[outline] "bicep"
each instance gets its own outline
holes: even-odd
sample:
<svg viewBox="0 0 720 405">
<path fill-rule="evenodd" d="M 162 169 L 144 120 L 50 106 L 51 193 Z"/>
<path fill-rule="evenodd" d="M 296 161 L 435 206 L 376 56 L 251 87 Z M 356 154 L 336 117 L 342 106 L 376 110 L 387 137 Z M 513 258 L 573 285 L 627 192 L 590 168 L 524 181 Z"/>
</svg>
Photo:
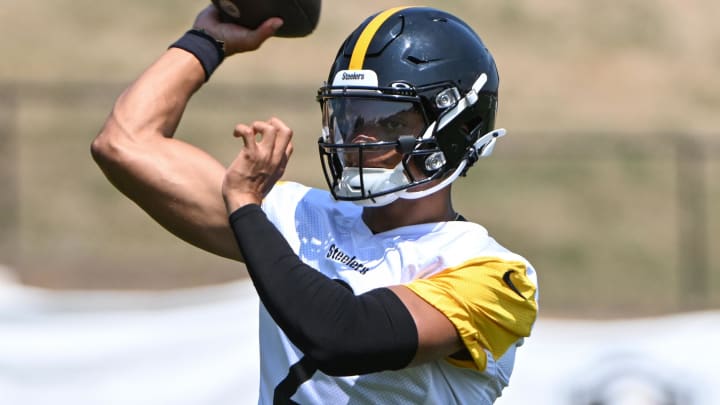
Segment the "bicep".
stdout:
<svg viewBox="0 0 720 405">
<path fill-rule="evenodd" d="M 93 155 L 105 174 L 114 186 L 139 206 L 164 228 L 187 242 L 211 253 L 237 260 L 242 259 L 227 221 L 227 215 L 221 192 L 225 169 L 217 160 L 197 147 L 173 138 L 158 137 L 146 138 L 141 141 L 130 139 L 104 141 L 102 134 L 93 145 Z"/>
<path fill-rule="evenodd" d="M 426 362 L 445 358 L 463 349 L 462 342 L 454 326 L 446 315 L 420 297 L 408 288 L 402 285 L 389 287 L 398 297 L 410 313 L 416 325 L 418 337 L 418 349 L 411 365 L 420 364 Z"/>
</svg>

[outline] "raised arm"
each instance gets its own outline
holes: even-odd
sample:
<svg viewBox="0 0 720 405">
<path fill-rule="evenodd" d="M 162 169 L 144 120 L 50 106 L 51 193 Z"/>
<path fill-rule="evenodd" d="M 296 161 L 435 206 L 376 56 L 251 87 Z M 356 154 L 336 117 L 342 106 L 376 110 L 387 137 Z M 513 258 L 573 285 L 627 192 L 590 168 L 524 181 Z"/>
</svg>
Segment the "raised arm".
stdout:
<svg viewBox="0 0 720 405">
<path fill-rule="evenodd" d="M 200 149 L 173 137 L 189 100 L 207 79 L 206 69 L 195 55 L 185 50 L 174 47 L 169 49 L 128 87 L 117 100 L 101 131 L 94 140 L 91 147 L 92 156 L 112 184 L 137 204 L 162 226 L 178 237 L 198 247 L 218 255 L 238 260 L 242 259 L 227 221 L 227 215 L 221 190 L 225 169 L 216 159 Z M 280 27 L 281 19 L 270 19 L 253 32 L 236 25 L 220 23 L 216 9 L 211 4 L 198 15 L 193 28 L 203 30 L 212 37 L 225 42 L 225 56 L 256 49 Z"/>
</svg>

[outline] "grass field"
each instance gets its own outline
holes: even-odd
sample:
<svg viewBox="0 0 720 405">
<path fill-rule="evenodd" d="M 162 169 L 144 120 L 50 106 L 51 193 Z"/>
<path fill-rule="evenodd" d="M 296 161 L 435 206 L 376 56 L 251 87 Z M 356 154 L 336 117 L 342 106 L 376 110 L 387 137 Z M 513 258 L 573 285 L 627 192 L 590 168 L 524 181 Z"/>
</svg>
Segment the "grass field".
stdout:
<svg viewBox="0 0 720 405">
<path fill-rule="evenodd" d="M 499 124 L 509 130 L 491 160 L 482 162 L 455 187 L 459 211 L 485 225 L 500 242 L 527 256 L 541 273 L 542 303 L 545 313 L 578 316 L 637 315 L 720 306 L 719 206 L 720 108 L 720 36 L 712 20 L 720 5 L 710 0 L 684 2 L 633 0 L 614 5 L 594 3 L 507 1 L 485 1 L 423 2 L 459 13 L 481 33 L 498 60 L 502 81 Z M 204 1 L 173 1 L 107 3 L 61 0 L 49 3 L 8 1 L 0 12 L 7 53 L 0 69 L 0 142 L 2 223 L 0 261 L 15 266 L 24 282 L 54 288 L 173 288 L 221 282 L 245 276 L 242 267 L 202 252 L 174 239 L 110 186 L 89 157 L 89 145 L 122 88 L 187 27 Z M 315 146 L 318 130 L 318 110 L 313 97 L 342 39 L 365 15 L 402 2 L 378 1 L 355 4 L 327 1 L 318 31 L 304 40 L 273 40 L 256 53 L 228 59 L 216 76 L 192 102 L 178 135 L 210 150 L 225 163 L 236 153 L 230 135 L 233 124 L 278 115 L 295 127 L 297 143 L 287 178 L 323 187 Z M 697 143 L 700 151 L 683 153 L 681 138 Z"/>
</svg>

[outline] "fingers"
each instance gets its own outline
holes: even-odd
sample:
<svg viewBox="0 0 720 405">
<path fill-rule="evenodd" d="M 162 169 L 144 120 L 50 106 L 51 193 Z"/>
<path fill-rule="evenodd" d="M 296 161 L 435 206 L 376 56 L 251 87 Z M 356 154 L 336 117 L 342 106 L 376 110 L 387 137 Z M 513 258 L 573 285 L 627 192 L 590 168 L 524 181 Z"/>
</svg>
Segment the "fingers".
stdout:
<svg viewBox="0 0 720 405">
<path fill-rule="evenodd" d="M 269 38 L 273 36 L 283 23 L 282 19 L 275 17 L 267 20 L 254 30 L 249 29 L 236 24 L 228 23 L 221 24 L 221 40 L 225 41 L 226 56 L 237 53 L 252 51 L 257 49 Z"/>
<path fill-rule="evenodd" d="M 261 43 L 276 33 L 279 28 L 281 28 L 285 21 L 278 17 L 274 17 L 269 19 L 264 22 L 254 31 Z"/>
<path fill-rule="evenodd" d="M 237 138 L 242 138 L 244 143 L 244 147 L 250 149 L 255 149 L 256 147 L 255 137 L 255 133 L 253 128 L 243 124 L 239 124 L 235 127 L 233 135 Z"/>
<path fill-rule="evenodd" d="M 293 132 L 284 122 L 277 118 L 273 117 L 268 122 L 275 130 L 275 137 L 274 142 L 275 146 L 274 151 L 276 157 L 284 156 L 286 158 L 290 156 L 287 152 L 289 146 L 292 153 L 292 145 L 291 141 L 293 134 Z"/>
<path fill-rule="evenodd" d="M 291 143 L 292 131 L 281 120 L 273 118 L 267 121 L 257 121 L 250 125 L 240 124 L 235 127 L 234 136 L 242 139 L 245 146 L 238 154 L 227 170 L 223 184 L 223 195 L 228 206 L 236 207 L 240 204 L 261 201 L 274 185 L 283 175 L 293 148 Z"/>
<path fill-rule="evenodd" d="M 194 28 L 207 30 L 211 34 L 215 35 L 215 27 L 221 24 L 220 15 L 219 10 L 212 4 L 210 4 L 202 10 L 197 16 L 193 25 Z"/>
<path fill-rule="evenodd" d="M 251 51 L 256 50 L 282 26 L 283 20 L 279 18 L 275 17 L 269 19 L 264 22 L 254 30 L 232 23 L 225 23 L 221 21 L 219 10 L 212 3 L 198 14 L 194 24 L 194 28 L 204 30 L 213 37 L 225 43 L 225 55 L 229 56 L 236 53 Z"/>
<path fill-rule="evenodd" d="M 242 137 L 248 140 L 259 135 L 261 136 L 260 143 L 267 139 L 266 143 L 274 143 L 276 138 L 278 138 L 282 145 L 280 146 L 284 147 L 290 142 L 293 132 L 284 122 L 277 118 L 272 118 L 267 121 L 255 121 L 250 126 L 243 124 L 236 125 L 234 132 L 234 137 Z"/>
<path fill-rule="evenodd" d="M 278 173 L 281 177 L 284 172 L 293 151 L 292 139 L 293 131 L 280 120 L 276 118 L 272 118 L 268 122 L 275 130 L 274 146 L 272 159 L 276 162 L 278 162 Z"/>
<path fill-rule="evenodd" d="M 275 163 L 282 162 L 286 164 L 288 159 L 292 153 L 293 147 L 291 142 L 293 131 L 283 122 L 275 117 L 267 121 L 256 121 L 249 126 L 244 124 L 238 124 L 233 131 L 236 138 L 242 138 L 245 147 L 251 153 L 266 155 L 265 159 Z"/>
<path fill-rule="evenodd" d="M 286 157 L 289 159 L 291 156 L 294 150 L 293 144 L 290 141 L 287 146 L 285 152 Z"/>
</svg>

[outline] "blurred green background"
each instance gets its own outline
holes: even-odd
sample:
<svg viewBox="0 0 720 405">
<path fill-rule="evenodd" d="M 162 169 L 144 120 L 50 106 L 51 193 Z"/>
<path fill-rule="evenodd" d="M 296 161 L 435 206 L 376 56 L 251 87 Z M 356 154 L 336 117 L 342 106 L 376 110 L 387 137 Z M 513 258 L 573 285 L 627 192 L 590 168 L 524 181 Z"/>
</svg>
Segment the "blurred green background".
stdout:
<svg viewBox="0 0 720 405">
<path fill-rule="evenodd" d="M 503 244 L 529 258 L 539 271 L 543 315 L 599 318 L 637 316 L 720 307 L 720 214 L 720 186 L 716 178 L 720 170 L 720 33 L 714 20 L 720 13 L 720 3 L 713 0 L 627 0 L 620 2 L 499 0 L 427 1 L 421 3 L 457 13 L 478 31 L 495 56 L 502 76 L 498 125 L 509 129 L 492 158 L 481 162 L 455 185 L 456 209 L 485 226 Z M 5 0 L 0 10 L 0 33 L 4 44 L 0 67 L 0 264 L 10 265 L 25 284 L 56 289 L 166 289 L 219 283 L 245 277 L 243 266 L 208 254 L 173 238 L 105 180 L 89 156 L 89 145 L 123 88 L 190 26 L 196 13 L 209 2 L 194 0 L 101 2 L 85 0 L 38 2 Z M 343 38 L 371 13 L 407 2 L 386 0 L 361 2 L 326 1 L 317 31 L 305 39 L 273 39 L 256 52 L 229 58 L 191 103 L 177 136 L 202 146 L 227 164 L 237 151 L 231 135 L 234 123 L 279 116 L 295 129 L 296 151 L 285 178 L 325 188 L 315 144 L 319 131 L 319 109 L 313 99 Z"/>
</svg>

